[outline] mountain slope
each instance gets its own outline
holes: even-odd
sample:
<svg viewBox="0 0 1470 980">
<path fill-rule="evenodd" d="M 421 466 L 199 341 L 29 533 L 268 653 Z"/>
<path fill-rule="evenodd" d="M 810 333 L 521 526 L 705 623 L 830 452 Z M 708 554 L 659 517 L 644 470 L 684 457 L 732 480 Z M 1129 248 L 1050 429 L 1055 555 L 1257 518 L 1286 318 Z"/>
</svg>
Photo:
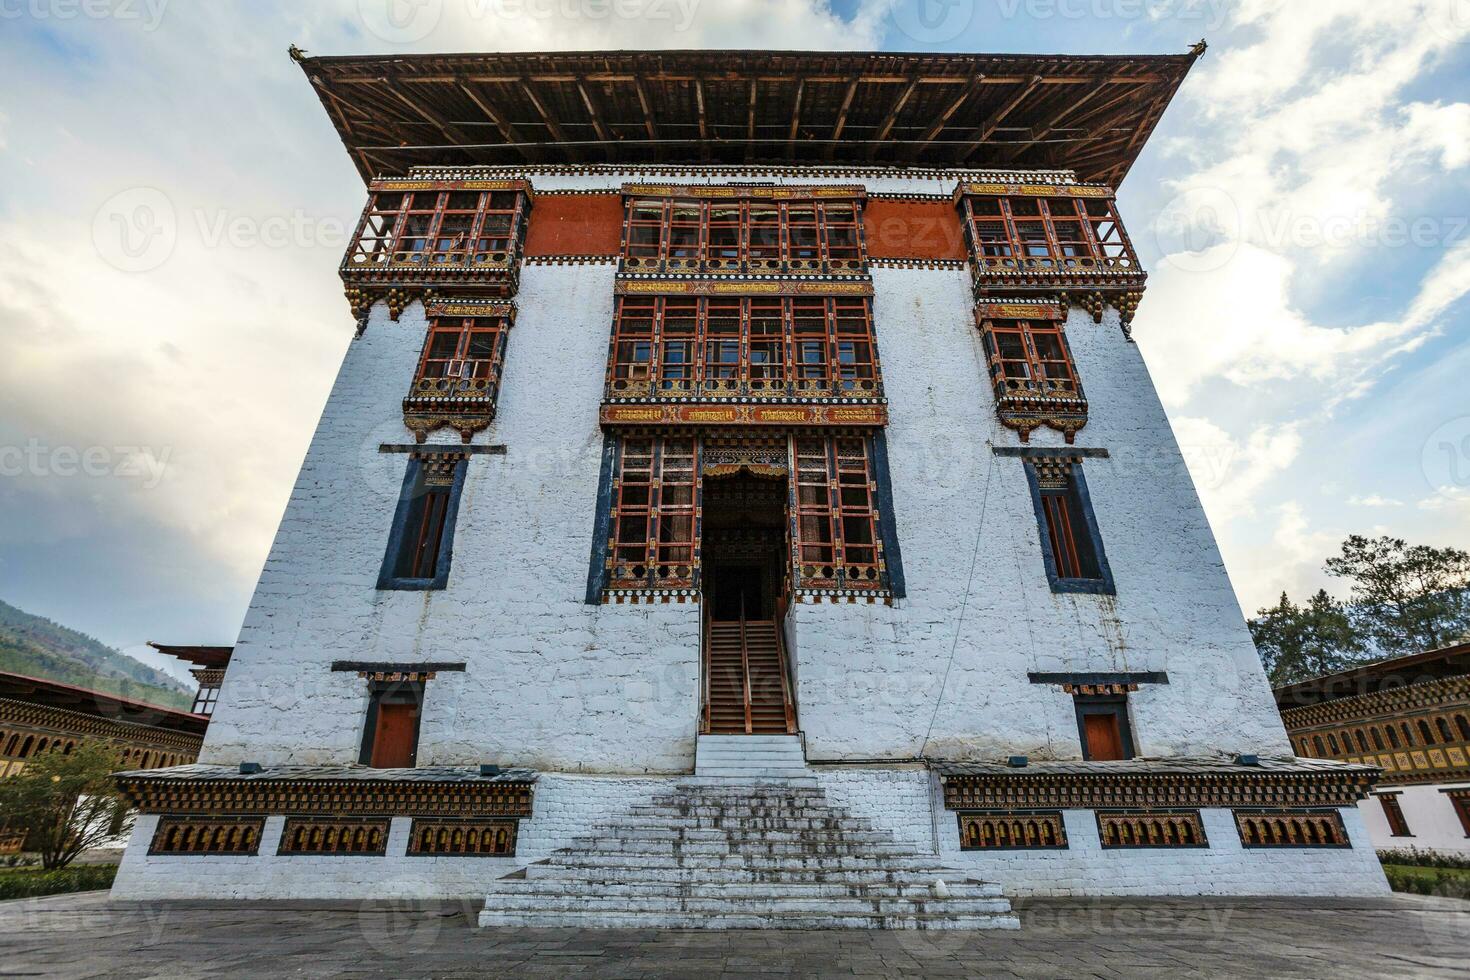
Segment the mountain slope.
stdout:
<svg viewBox="0 0 1470 980">
<path fill-rule="evenodd" d="M 188 710 L 192 703 L 192 692 L 176 680 L 81 633 L 28 613 L 0 601 L 0 671 L 23 674 L 107 692 L 132 699 Z"/>
</svg>

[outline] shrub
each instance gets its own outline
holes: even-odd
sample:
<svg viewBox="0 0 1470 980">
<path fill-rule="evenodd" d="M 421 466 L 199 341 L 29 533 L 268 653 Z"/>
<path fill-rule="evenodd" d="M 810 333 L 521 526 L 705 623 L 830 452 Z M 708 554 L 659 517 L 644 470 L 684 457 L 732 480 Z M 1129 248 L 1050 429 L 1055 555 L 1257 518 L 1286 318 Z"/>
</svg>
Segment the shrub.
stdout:
<svg viewBox="0 0 1470 980">
<path fill-rule="evenodd" d="M 38 852 L 46 869 L 62 869 L 84 850 L 120 835 L 128 826 L 128 802 L 118 793 L 111 775 L 121 764 L 111 748 L 95 743 L 81 743 L 71 754 L 45 753 L 34 758 L 19 774 L 0 780 L 0 810 L 10 827 L 26 829 L 26 849 Z"/>
</svg>

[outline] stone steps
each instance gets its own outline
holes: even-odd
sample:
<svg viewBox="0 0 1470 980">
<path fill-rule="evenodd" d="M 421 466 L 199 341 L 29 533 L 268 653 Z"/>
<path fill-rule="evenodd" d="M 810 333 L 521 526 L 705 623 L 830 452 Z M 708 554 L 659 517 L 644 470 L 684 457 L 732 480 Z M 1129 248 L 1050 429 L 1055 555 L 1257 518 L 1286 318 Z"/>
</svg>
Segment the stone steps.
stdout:
<svg viewBox="0 0 1470 980">
<path fill-rule="evenodd" d="M 1019 923 L 996 884 L 970 881 L 964 872 L 938 866 L 933 855 L 924 854 L 832 803 L 805 773 L 788 781 L 733 779 L 722 775 L 688 780 L 591 828 L 572 845 L 517 873 L 490 883 L 480 921 L 482 926 L 666 928 L 887 928 L 891 929 L 1016 928 Z M 936 879 L 949 886 L 945 898 L 934 895 Z"/>
<path fill-rule="evenodd" d="M 517 893 L 495 895 L 495 909 L 500 912 L 535 911 L 548 908 L 613 913 L 723 914 L 734 913 L 756 914 L 879 915 L 925 914 L 931 905 L 959 914 L 977 915 L 1010 913 L 1010 903 L 1004 898 L 950 897 L 942 900 L 932 897 L 778 897 L 764 896 L 741 899 L 726 896 L 698 898 L 675 894 L 664 896 L 591 896 L 568 893 Z"/>
<path fill-rule="evenodd" d="M 933 880 L 908 882 L 882 882 L 828 883 L 801 881 L 783 882 L 756 882 L 742 881 L 725 883 L 644 881 L 630 882 L 595 882 L 598 895 L 604 897 L 624 896 L 641 897 L 675 895 L 697 898 L 761 899 L 866 898 L 920 898 L 933 895 Z M 498 879 L 489 883 L 488 894 L 538 894 L 561 895 L 581 894 L 581 889 L 568 887 L 571 882 L 580 885 L 588 882 L 584 878 L 531 877 Z M 1002 897 L 1000 886 L 994 883 L 945 878 L 952 897 L 993 899 Z"/>
<path fill-rule="evenodd" d="M 941 913 L 865 914 L 832 915 L 828 914 L 761 912 L 720 914 L 649 912 L 608 912 L 575 908 L 543 908 L 533 912 L 514 910 L 499 911 L 487 909 L 479 914 L 480 927 L 549 928 L 662 929 L 745 929 L 816 930 L 841 929 L 937 930 L 1019 929 L 1019 920 L 1014 914 L 993 912 L 971 914 Z"/>
</svg>

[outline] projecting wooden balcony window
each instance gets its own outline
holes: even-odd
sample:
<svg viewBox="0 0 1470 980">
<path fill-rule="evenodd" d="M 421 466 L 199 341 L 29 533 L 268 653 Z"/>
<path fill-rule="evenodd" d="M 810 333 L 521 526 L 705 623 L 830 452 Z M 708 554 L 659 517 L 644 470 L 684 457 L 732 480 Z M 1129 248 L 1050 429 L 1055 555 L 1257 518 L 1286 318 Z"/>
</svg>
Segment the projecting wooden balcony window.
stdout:
<svg viewBox="0 0 1470 980">
<path fill-rule="evenodd" d="M 608 400 L 688 400 L 742 398 L 781 400 L 877 400 L 882 398 L 881 376 L 874 338 L 870 300 L 865 297 L 724 298 L 622 296 L 617 303 L 607 389 Z"/>
<path fill-rule="evenodd" d="M 1063 330 L 1060 307 L 1042 304 L 1024 306 L 1020 304 L 981 305 L 976 316 L 983 337 L 999 421 L 1018 432 L 1024 443 L 1033 429 L 1045 425 L 1061 431 L 1069 443 L 1088 420 L 1088 407 Z M 1021 314 L 1026 318 L 1002 318 L 995 313 Z"/>
<path fill-rule="evenodd" d="M 637 273 L 705 274 L 769 274 L 784 273 L 850 275 L 863 273 L 866 263 L 861 232 L 861 204 L 859 200 L 784 201 L 764 200 L 709 201 L 637 196 L 628 200 L 624 234 L 623 271 Z"/>
<path fill-rule="evenodd" d="M 447 276 L 451 279 L 492 277 L 516 267 L 529 203 L 528 187 L 520 187 L 521 182 L 446 182 L 424 189 L 426 181 L 374 181 L 367 206 L 341 269 L 346 280 L 369 281 L 406 273 L 416 279 Z M 486 189 L 487 184 L 508 189 Z"/>
<path fill-rule="evenodd" d="M 977 294 L 993 289 L 1051 287 L 1140 290 L 1146 278 L 1119 219 L 1109 189 L 1097 187 L 1037 187 L 1020 194 L 1021 188 L 998 185 L 961 185 L 956 195 L 970 250 L 972 273 Z"/>
<path fill-rule="evenodd" d="M 508 303 L 476 303 L 469 301 L 429 304 L 429 327 L 411 390 L 403 402 L 405 424 L 422 443 L 429 432 L 442 427 L 457 428 L 465 439 L 489 425 L 494 416 L 501 371 L 513 309 Z"/>
</svg>

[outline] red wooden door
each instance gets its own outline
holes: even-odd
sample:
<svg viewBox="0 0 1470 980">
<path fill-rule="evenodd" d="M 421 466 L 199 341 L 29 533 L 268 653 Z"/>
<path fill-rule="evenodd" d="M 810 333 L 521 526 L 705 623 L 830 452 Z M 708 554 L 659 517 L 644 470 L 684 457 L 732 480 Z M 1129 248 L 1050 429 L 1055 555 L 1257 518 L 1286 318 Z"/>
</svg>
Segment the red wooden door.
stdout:
<svg viewBox="0 0 1470 980">
<path fill-rule="evenodd" d="M 1122 740 L 1117 715 L 1110 713 L 1090 713 L 1083 716 L 1088 759 L 1092 761 L 1119 760 L 1123 758 Z"/>
<path fill-rule="evenodd" d="M 377 720 L 370 765 L 375 768 L 411 768 L 414 764 L 414 744 L 417 725 L 417 705 L 411 703 L 405 704 L 384 703 L 378 706 Z"/>
</svg>

